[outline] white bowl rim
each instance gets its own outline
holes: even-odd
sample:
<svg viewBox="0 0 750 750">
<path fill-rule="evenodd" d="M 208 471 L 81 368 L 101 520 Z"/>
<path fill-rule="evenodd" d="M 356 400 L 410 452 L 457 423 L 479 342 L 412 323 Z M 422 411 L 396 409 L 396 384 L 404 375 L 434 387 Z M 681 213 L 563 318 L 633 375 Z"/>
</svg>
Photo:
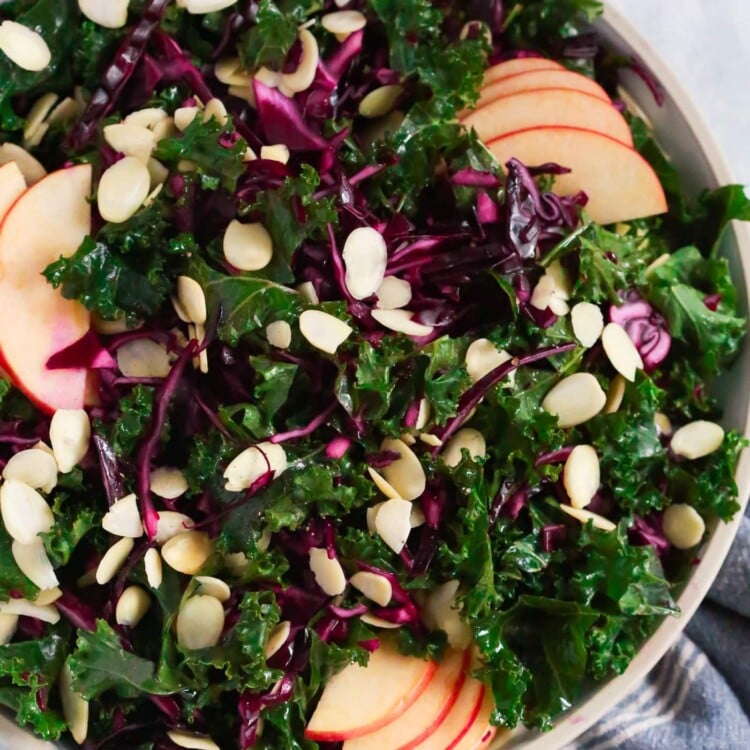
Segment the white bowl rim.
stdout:
<svg viewBox="0 0 750 750">
<path fill-rule="evenodd" d="M 633 691 L 675 643 L 708 592 L 722 565 L 736 536 L 750 493 L 750 450 L 743 450 L 735 475 L 741 509 L 730 522 L 717 525 L 702 552 L 701 558 L 678 600 L 681 613 L 680 617 L 668 617 L 642 646 L 625 672 L 605 682 L 586 699 L 572 708 L 559 718 L 550 732 L 518 737 L 519 743 L 512 742 L 513 750 L 555 750 L 569 743 L 589 728 Z M 701 113 L 683 86 L 665 62 L 628 19 L 609 4 L 605 4 L 602 20 L 633 48 L 639 50 L 639 56 L 673 98 L 695 134 L 718 185 L 726 185 L 737 181 L 723 153 L 716 143 Z M 733 222 L 733 229 L 739 250 L 742 273 L 750 295 L 750 223 Z M 750 437 L 750 411 L 744 416 L 743 433 Z"/>
</svg>

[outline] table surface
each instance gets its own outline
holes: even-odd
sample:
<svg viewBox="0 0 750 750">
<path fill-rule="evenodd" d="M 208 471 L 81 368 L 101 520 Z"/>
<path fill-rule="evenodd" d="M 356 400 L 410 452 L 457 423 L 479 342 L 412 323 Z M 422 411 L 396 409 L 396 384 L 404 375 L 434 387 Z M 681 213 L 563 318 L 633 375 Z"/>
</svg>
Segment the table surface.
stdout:
<svg viewBox="0 0 750 750">
<path fill-rule="evenodd" d="M 709 3 L 704 0 L 604 0 L 630 20 L 675 73 L 701 112 L 732 170 L 734 181 L 750 185 L 750 87 L 747 82 L 747 72 L 750 68 L 750 3 L 745 0 L 713 0 Z"/>
</svg>

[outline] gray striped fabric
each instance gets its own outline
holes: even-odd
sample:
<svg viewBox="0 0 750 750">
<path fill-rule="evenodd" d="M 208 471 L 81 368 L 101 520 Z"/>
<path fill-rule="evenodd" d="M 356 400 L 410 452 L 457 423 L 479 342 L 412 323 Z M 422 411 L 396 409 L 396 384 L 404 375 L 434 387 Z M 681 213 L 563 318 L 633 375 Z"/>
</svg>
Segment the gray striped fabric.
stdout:
<svg viewBox="0 0 750 750">
<path fill-rule="evenodd" d="M 689 625 L 686 633 L 636 690 L 576 742 L 564 750 L 750 750 L 750 518 L 746 516 L 728 558 L 707 599 Z"/>
</svg>

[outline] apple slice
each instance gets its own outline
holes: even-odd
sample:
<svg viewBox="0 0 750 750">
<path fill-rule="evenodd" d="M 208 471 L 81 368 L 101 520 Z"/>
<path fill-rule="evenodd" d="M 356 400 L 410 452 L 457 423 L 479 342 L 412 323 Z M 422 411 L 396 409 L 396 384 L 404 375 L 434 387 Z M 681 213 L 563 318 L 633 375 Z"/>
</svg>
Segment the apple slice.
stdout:
<svg viewBox="0 0 750 750">
<path fill-rule="evenodd" d="M 403 655 L 391 646 L 382 645 L 370 656 L 367 666 L 349 665 L 329 680 L 304 733 L 308 739 L 324 742 L 334 742 L 356 738 L 374 732 L 403 714 L 419 697 L 431 682 L 437 670 L 437 663 Z"/>
<path fill-rule="evenodd" d="M 88 199 L 91 192 L 91 165 L 81 165 L 52 173 L 24 192 L 11 207 L 0 226 L 0 298 L 8 314 L 0 321 L 0 364 L 17 387 L 42 409 L 50 413 L 60 408 L 79 408 L 96 402 L 95 376 L 86 369 L 48 370 L 45 365 L 50 356 L 82 338 L 90 328 L 89 310 L 77 302 L 66 300 L 41 275 L 47 265 L 63 255 L 72 255 L 91 228 L 91 214 Z"/>
<path fill-rule="evenodd" d="M 605 90 L 598 83 L 584 75 L 573 71 L 552 69 L 550 70 L 539 70 L 513 75 L 490 84 L 483 87 L 477 104 L 477 108 L 484 106 L 498 98 L 522 91 L 551 88 L 576 90 L 591 94 L 607 102 L 611 101 Z"/>
<path fill-rule="evenodd" d="M 469 652 L 452 651 L 445 657 L 427 688 L 403 714 L 376 731 L 356 739 L 346 740 L 342 750 L 410 750 L 429 739 L 440 726 L 454 706 L 466 678 L 465 672 L 469 662 Z"/>
<path fill-rule="evenodd" d="M 485 750 L 493 741 L 499 729 L 489 722 L 494 709 L 494 698 L 490 690 L 483 686 L 482 702 L 473 721 L 466 732 L 456 741 L 446 746 L 444 750 Z M 501 730 L 508 738 L 511 734 L 506 730 Z M 498 747 L 496 742 L 493 747 Z"/>
<path fill-rule="evenodd" d="M 8 211 L 26 189 L 27 185 L 22 173 L 18 166 L 15 162 L 9 162 L 0 166 L 0 222 L 2 222 Z"/>
<path fill-rule="evenodd" d="M 565 126 L 582 128 L 597 131 L 629 146 L 633 146 L 632 135 L 626 120 L 612 104 L 590 94 L 570 89 L 541 89 L 518 92 L 498 99 L 469 113 L 462 121 L 465 126 L 474 128 L 481 139 L 488 141 L 517 131 L 540 126 Z"/>
<path fill-rule="evenodd" d="M 486 86 L 496 81 L 518 74 L 525 73 L 537 70 L 565 70 L 564 66 L 557 62 L 543 57 L 526 57 L 507 60 L 492 66 L 486 70 L 483 81 L 483 85 Z"/>
<path fill-rule="evenodd" d="M 562 195 L 571 195 L 581 190 L 585 191 L 589 199 L 585 209 L 594 221 L 604 224 L 626 221 L 662 213 L 667 210 L 666 198 L 658 177 L 645 159 L 635 150 L 609 137 L 590 130 L 566 127 L 538 127 L 512 133 L 491 141 L 486 145 L 502 166 L 514 157 L 530 167 L 552 162 L 570 168 L 572 172 L 555 177 L 553 190 Z"/>
</svg>

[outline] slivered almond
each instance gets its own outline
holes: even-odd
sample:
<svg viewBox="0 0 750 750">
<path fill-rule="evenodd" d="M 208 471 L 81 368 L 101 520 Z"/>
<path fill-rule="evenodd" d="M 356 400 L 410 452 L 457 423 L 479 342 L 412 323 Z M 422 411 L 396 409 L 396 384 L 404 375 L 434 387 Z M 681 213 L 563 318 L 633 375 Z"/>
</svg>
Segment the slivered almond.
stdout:
<svg viewBox="0 0 750 750">
<path fill-rule="evenodd" d="M 45 533 L 51 530 L 54 524 L 54 516 L 50 507 L 44 499 L 38 492 L 22 482 L 11 479 L 5 482 L 0 489 L 0 511 L 6 530 L 11 537 L 22 544 L 32 544 L 37 538 L 38 534 Z"/>
<path fill-rule="evenodd" d="M 338 41 L 343 42 L 351 34 L 362 29 L 366 26 L 367 20 L 365 15 L 359 11 L 348 11 L 344 10 L 325 14 L 321 18 L 321 24 L 326 30 L 335 35 Z"/>
<path fill-rule="evenodd" d="M 312 548 L 309 552 L 309 565 L 317 583 L 324 592 L 329 596 L 337 596 L 343 593 L 346 587 L 346 577 L 340 563 L 336 557 L 329 557 L 328 551 L 324 548 Z"/>
<path fill-rule="evenodd" d="M 267 659 L 274 655 L 288 640 L 291 629 L 291 623 L 287 619 L 278 623 L 272 631 L 267 641 L 265 648 L 265 655 Z"/>
<path fill-rule="evenodd" d="M 96 571 L 96 582 L 101 585 L 108 583 L 115 576 L 127 559 L 134 546 L 134 540 L 131 538 L 122 538 L 106 551 L 99 564 Z"/>
<path fill-rule="evenodd" d="M 83 15 L 96 24 L 111 29 L 119 29 L 126 25 L 127 20 L 129 0 L 78 0 L 78 5 Z"/>
<path fill-rule="evenodd" d="M 174 115 L 174 123 L 179 131 L 184 132 L 200 112 L 200 108 L 196 106 L 189 106 L 176 109 Z"/>
<path fill-rule="evenodd" d="M 609 532 L 614 531 L 617 527 L 612 521 L 600 515 L 584 509 L 578 508 L 563 504 L 560 504 L 560 508 L 563 512 L 584 524 L 591 520 L 593 526 L 601 530 Z"/>
<path fill-rule="evenodd" d="M 160 107 L 147 107 L 131 113 L 124 118 L 123 122 L 127 124 L 140 126 L 152 130 L 157 124 L 169 118 L 167 111 Z"/>
<path fill-rule="evenodd" d="M 122 537 L 137 538 L 141 537 L 144 532 L 137 501 L 136 494 L 129 494 L 113 503 L 103 517 L 101 525 L 103 529 L 114 535 Z"/>
<path fill-rule="evenodd" d="M 188 276 L 182 275 L 177 278 L 177 297 L 189 319 L 189 322 L 199 325 L 205 325 L 207 318 L 207 307 L 205 295 L 202 287 L 199 282 Z"/>
<path fill-rule="evenodd" d="M 14 614 L 0 614 L 0 646 L 6 645 L 11 641 L 15 634 L 18 622 L 18 615 Z"/>
<path fill-rule="evenodd" d="M 32 106 L 27 116 L 23 132 L 24 145 L 28 146 L 30 141 L 38 130 L 42 125 L 58 99 L 58 95 L 54 93 L 46 93 L 37 99 Z"/>
<path fill-rule="evenodd" d="M 226 107 L 221 99 L 217 98 L 211 98 L 205 105 L 202 116 L 202 120 L 204 123 L 214 119 L 222 128 L 226 127 L 229 121 L 229 117 Z"/>
<path fill-rule="evenodd" d="M 73 677 L 67 662 L 65 662 L 60 672 L 59 685 L 59 692 L 64 718 L 72 737 L 77 744 L 82 745 L 86 740 L 88 732 L 89 716 L 89 702 L 73 689 Z"/>
<path fill-rule="evenodd" d="M 157 549 L 151 548 L 146 551 L 144 558 L 144 565 L 147 581 L 150 587 L 157 590 L 161 585 L 163 573 L 162 559 Z"/>
<path fill-rule="evenodd" d="M 403 309 L 391 310 L 373 309 L 371 312 L 373 318 L 385 328 L 414 337 L 422 337 L 430 335 L 433 331 L 432 327 L 419 323 L 413 319 L 414 313 L 408 310 Z"/>
<path fill-rule="evenodd" d="M 618 411 L 622 403 L 625 394 L 626 386 L 626 381 L 624 377 L 618 373 L 610 382 L 607 392 L 605 406 L 603 410 L 603 414 L 612 414 Z"/>
<path fill-rule="evenodd" d="M 45 549 L 43 540 L 38 537 L 28 544 L 22 544 L 14 540 L 11 547 L 13 557 L 20 571 L 39 588 L 43 590 L 57 587 L 59 582 Z"/>
<path fill-rule="evenodd" d="M 172 742 L 179 747 L 186 748 L 190 750 L 220 750 L 219 746 L 209 736 L 183 730 L 173 729 L 167 731 L 167 735 Z"/>
<path fill-rule="evenodd" d="M 4 479 L 14 479 L 23 482 L 34 489 L 39 489 L 46 493 L 51 492 L 56 487 L 58 467 L 53 455 L 43 450 L 36 448 L 31 448 L 15 454 L 9 459 L 2 473 Z"/>
<path fill-rule="evenodd" d="M 52 624 L 56 624 L 60 619 L 60 615 L 56 607 L 52 604 L 46 605 L 39 605 L 23 598 L 16 598 L 4 602 L 0 602 L 0 615 L 5 614 L 29 617 Z"/>
<path fill-rule="evenodd" d="M 401 625 L 376 616 L 369 613 L 365 613 L 360 618 L 363 623 L 379 629 L 397 629 L 401 627 Z"/>
<path fill-rule="evenodd" d="M 298 67 L 293 73 L 283 73 L 279 84 L 294 94 L 307 90 L 314 81 L 319 59 L 319 52 L 317 40 L 309 30 L 303 28 L 299 31 L 298 38 L 301 45 L 301 52 Z"/>
<path fill-rule="evenodd" d="M 276 144 L 272 145 L 262 146 L 260 152 L 260 158 L 265 160 L 276 161 L 282 164 L 287 164 L 290 158 L 290 152 L 288 147 L 283 144 Z"/>
<path fill-rule="evenodd" d="M 242 66 L 239 57 L 220 58 L 214 65 L 214 74 L 218 80 L 228 86 L 236 85 L 241 86 L 250 85 L 252 78 L 246 71 L 242 70 Z"/>
<path fill-rule="evenodd" d="M 397 84 L 389 84 L 377 88 L 367 94 L 361 101 L 357 110 L 361 116 L 371 119 L 382 117 L 391 112 L 404 92 L 403 87 Z"/>
<path fill-rule="evenodd" d="M 184 649 L 191 650 L 198 650 L 213 647 L 219 643 L 225 622 L 225 614 L 221 602 L 213 596 L 203 595 L 198 595 L 189 598 L 182 605 L 178 613 L 176 624 L 177 640 Z"/>
</svg>

